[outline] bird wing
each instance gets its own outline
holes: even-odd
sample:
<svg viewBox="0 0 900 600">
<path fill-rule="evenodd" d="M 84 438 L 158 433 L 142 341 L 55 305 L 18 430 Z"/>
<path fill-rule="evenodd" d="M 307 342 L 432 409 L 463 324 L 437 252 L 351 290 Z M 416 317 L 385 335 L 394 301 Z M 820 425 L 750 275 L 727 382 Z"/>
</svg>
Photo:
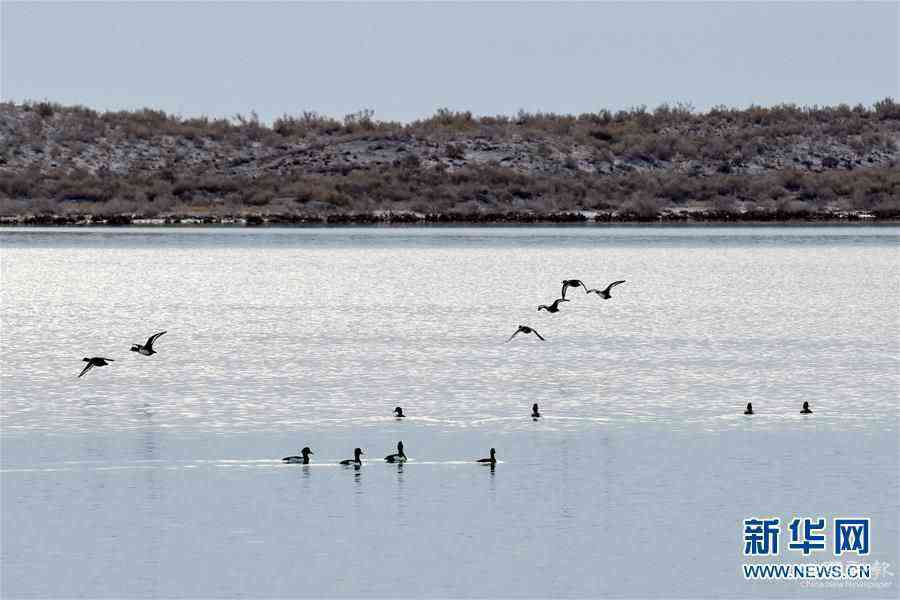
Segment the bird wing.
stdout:
<svg viewBox="0 0 900 600">
<path fill-rule="evenodd" d="M 620 284 L 625 282 L 625 280 L 620 280 L 610 283 L 604 291 L 608 293 L 614 287 Z"/>
<path fill-rule="evenodd" d="M 510 341 L 518 334 L 520 330 L 517 329 L 516 332 L 515 332 L 511 335 L 507 341 L 507 344 L 509 340 Z"/>
<path fill-rule="evenodd" d="M 532 329 L 532 331 L 537 337 L 543 341 L 545 341 L 545 337 L 544 339 L 536 330 Z"/>
<path fill-rule="evenodd" d="M 89 362 L 84 368 L 81 372 L 78 377 L 80 378 L 94 366 L 93 363 Z"/>
<path fill-rule="evenodd" d="M 562 298 L 565 298 L 565 296 L 567 289 L 569 286 L 570 285 L 566 282 L 564 282 L 562 286 L 561 295 Z"/>
<path fill-rule="evenodd" d="M 546 305 L 539 305 L 537 308 L 538 311 L 543 310 L 548 310 L 548 306 Z"/>
<path fill-rule="evenodd" d="M 162 331 L 162 332 L 157 333 L 149 337 L 145 345 L 149 349 L 152 345 L 158 338 L 166 333 L 166 331 Z"/>
</svg>

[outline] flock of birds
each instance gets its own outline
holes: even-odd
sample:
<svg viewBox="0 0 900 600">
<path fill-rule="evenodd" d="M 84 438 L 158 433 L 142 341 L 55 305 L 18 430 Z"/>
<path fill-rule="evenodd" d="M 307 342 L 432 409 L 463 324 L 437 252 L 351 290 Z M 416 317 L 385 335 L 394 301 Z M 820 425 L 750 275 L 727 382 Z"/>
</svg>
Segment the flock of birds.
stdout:
<svg viewBox="0 0 900 600">
<path fill-rule="evenodd" d="M 149 356 L 157 353 L 153 348 L 154 342 L 161 336 L 168 332 L 163 331 L 158 333 L 151 335 L 144 344 L 132 344 L 130 350 L 145 356 Z M 82 359 L 87 364 L 78 376 L 79 378 L 83 376 L 94 367 L 98 367 L 107 366 L 110 362 L 114 362 L 114 359 L 102 357 L 86 357 Z"/>
<path fill-rule="evenodd" d="M 302 449 L 299 455 L 283 457 L 282 462 L 292 464 L 302 464 L 306 465 L 310 464 L 310 455 L 315 453 L 307 446 Z M 387 463 L 405 463 L 408 459 L 405 453 L 403 440 L 397 442 L 397 452 L 385 456 L 384 459 Z M 340 461 L 339 464 L 359 468 L 362 462 L 360 457 L 366 454 L 358 447 L 354 449 L 354 458 Z M 489 465 L 492 467 L 497 464 L 496 452 L 496 448 L 490 448 L 489 457 L 479 459 L 475 462 L 485 465 Z M 531 419 L 535 421 L 541 417 L 538 404 L 536 403 L 532 405 Z M 397 406 L 392 413 L 397 419 L 401 419 L 405 417 L 402 407 Z"/>
<path fill-rule="evenodd" d="M 800 414 L 812 414 L 813 411 L 810 409 L 808 401 L 804 401 L 801 408 Z M 753 415 L 754 413 L 752 405 L 752 402 L 748 402 L 746 408 L 744 412 L 745 415 Z"/>
<path fill-rule="evenodd" d="M 603 299 L 611 299 L 611 291 L 614 287 L 626 282 L 625 280 L 612 281 L 606 288 L 589 289 L 582 280 L 574 279 L 562 280 L 561 296 L 548 305 L 539 305 L 537 311 L 544 310 L 552 314 L 560 311 L 559 304 L 571 301 L 565 297 L 569 288 L 582 287 L 587 294 L 595 293 Z M 157 354 L 152 345 L 167 331 L 163 331 L 151 335 L 144 344 L 133 343 L 130 350 L 145 356 Z M 86 357 L 82 359 L 87 364 L 78 376 L 80 378 L 93 368 L 106 366 L 115 359 L 101 357 Z M 281 460 L 286 463 L 308 465 L 313 451 L 307 446 L 302 449 L 299 455 L 285 457 Z M 403 463 L 407 461 L 402 440 L 397 442 L 397 452 L 385 456 L 384 460 L 389 463 Z M 339 464 L 358 468 L 362 465 L 361 457 L 366 454 L 358 446 L 354 451 L 354 458 L 342 460 Z M 505 341 L 510 342 L 518 333 L 528 334 L 532 333 L 541 340 L 546 341 L 535 329 L 527 325 L 519 325 L 518 329 Z M 490 448 L 490 457 L 478 459 L 477 463 L 493 467 L 497 462 L 495 448 Z M 531 419 L 535 421 L 541 418 L 538 403 L 532 405 Z M 401 406 L 396 406 L 392 413 L 398 420 L 406 417 Z M 800 414 L 812 414 L 808 401 L 804 401 Z M 744 415 L 754 415 L 752 403 L 748 401 Z"/>
<path fill-rule="evenodd" d="M 604 289 L 589 289 L 583 281 L 576 279 L 568 279 L 562 281 L 561 297 L 558 298 L 549 305 L 542 304 L 537 307 L 538 312 L 544 310 L 552 314 L 560 312 L 559 304 L 563 302 L 571 302 L 566 297 L 567 290 L 572 287 L 582 287 L 587 294 L 595 293 L 603 299 L 611 299 L 611 288 L 626 282 L 625 280 L 618 280 L 611 283 Z M 520 324 L 518 328 L 510 337 L 507 342 L 511 341 L 518 333 L 529 334 L 534 333 L 540 340 L 545 341 L 544 337 L 532 327 Z"/>
<path fill-rule="evenodd" d="M 551 314 L 559 312 L 559 303 L 571 301 L 566 296 L 567 289 L 575 287 L 582 287 L 587 294 L 594 293 L 604 299 L 611 299 L 611 289 L 625 282 L 625 280 L 616 280 L 603 289 L 592 289 L 587 287 L 582 280 L 574 279 L 562 280 L 561 297 L 557 299 L 550 305 L 538 305 L 538 311 L 545 310 Z M 283 462 L 293 464 L 309 464 L 312 451 L 308 446 L 302 449 L 299 455 L 284 457 Z M 404 463 L 407 459 L 402 440 L 397 442 L 397 452 L 385 456 L 384 460 L 389 463 Z M 342 460 L 339 464 L 359 468 L 362 463 L 361 456 L 365 455 L 361 448 L 356 447 L 354 451 L 354 458 Z M 519 325 L 518 329 L 511 335 L 507 342 L 511 341 L 518 333 L 533 334 L 541 340 L 546 341 L 535 329 L 527 325 Z M 496 448 L 490 448 L 489 457 L 479 459 L 475 462 L 484 465 L 490 465 L 492 469 L 497 463 Z M 538 404 L 534 403 L 532 407 L 531 418 L 536 422 L 541 416 Z M 399 419 L 405 418 L 402 407 L 397 406 L 392 413 Z"/>
</svg>

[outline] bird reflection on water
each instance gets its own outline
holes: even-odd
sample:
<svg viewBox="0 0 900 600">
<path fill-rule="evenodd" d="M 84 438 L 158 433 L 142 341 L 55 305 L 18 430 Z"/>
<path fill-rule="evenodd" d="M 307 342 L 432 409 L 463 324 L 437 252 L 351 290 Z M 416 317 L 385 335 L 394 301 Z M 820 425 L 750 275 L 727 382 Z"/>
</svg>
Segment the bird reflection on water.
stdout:
<svg viewBox="0 0 900 600">
<path fill-rule="evenodd" d="M 311 481 L 311 469 L 310 465 L 306 464 L 301 466 L 301 472 L 304 488 L 308 489 L 308 487 Z"/>
</svg>

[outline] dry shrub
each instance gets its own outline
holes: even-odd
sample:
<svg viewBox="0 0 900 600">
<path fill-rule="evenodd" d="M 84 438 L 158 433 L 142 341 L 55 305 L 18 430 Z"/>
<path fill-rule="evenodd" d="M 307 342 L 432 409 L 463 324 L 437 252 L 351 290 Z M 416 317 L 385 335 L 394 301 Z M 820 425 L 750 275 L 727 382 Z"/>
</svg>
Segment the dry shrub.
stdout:
<svg viewBox="0 0 900 600">
<path fill-rule="evenodd" d="M 573 210 L 579 207 L 616 208 L 645 219 L 662 207 L 697 201 L 713 207 L 753 203 L 766 210 L 802 211 L 840 202 L 870 210 L 879 205 L 889 212 L 900 192 L 896 164 L 860 169 L 858 160 L 884 165 L 883 152 L 896 152 L 897 104 L 887 98 L 872 107 L 799 107 L 792 105 L 741 110 L 718 107 L 705 114 L 696 114 L 688 107 L 662 105 L 651 112 L 642 107 L 615 113 L 601 111 L 575 116 L 521 112 L 514 117 L 480 117 L 443 108 L 430 118 L 407 125 L 375 121 L 371 110 L 351 114 L 342 122 L 310 112 L 278 118 L 270 128 L 254 115 L 227 120 L 185 119 L 150 109 L 102 114 L 80 107 L 0 104 L 0 110 L 25 114 L 6 135 L 7 148 L 0 163 L 0 197 L 7 198 L 6 209 L 26 210 L 20 202 L 39 200 L 66 212 L 85 209 L 84 200 L 108 212 L 114 199 L 127 207 L 165 215 L 183 203 L 202 204 L 207 211 L 239 211 L 241 206 L 277 208 L 285 212 L 319 210 L 364 211 L 410 207 L 431 212 L 455 210 Z M 292 155 L 335 157 L 331 146 L 356 139 L 386 140 L 408 146 L 394 164 L 346 166 L 307 170 Z M 499 142 L 519 143 L 515 151 L 529 152 L 541 171 L 532 175 L 490 164 L 442 167 L 465 157 L 467 146 Z M 100 169 L 95 176 L 75 166 L 82 163 L 96 167 L 95 152 L 138 140 L 153 157 L 124 173 Z M 819 163 L 832 172 L 816 173 L 809 168 L 749 175 L 744 162 L 789 156 L 798 140 L 812 148 L 795 153 L 803 161 L 819 153 Z M 592 175 L 580 171 L 577 157 L 606 170 L 614 160 L 630 157 L 653 171 Z M 660 168 L 659 161 L 675 161 L 677 169 L 691 168 L 690 174 Z M 841 146 L 832 156 L 826 148 L 835 141 L 852 146 L 853 154 Z M 277 164 L 277 172 L 257 169 L 256 165 Z M 676 161 L 703 158 L 692 166 Z M 60 167 L 50 168 L 50 154 Z"/>
<path fill-rule="evenodd" d="M 267 206 L 274 198 L 274 194 L 270 191 L 259 190 L 244 195 L 243 203 L 253 206 Z"/>
<path fill-rule="evenodd" d="M 873 107 L 876 117 L 883 120 L 900 120 L 900 103 L 895 102 L 892 97 L 888 97 L 875 103 Z"/>
<path fill-rule="evenodd" d="M 450 159 L 456 160 L 460 160 L 465 159 L 465 147 L 461 144 L 448 144 L 445 149 L 445 155 Z"/>
<path fill-rule="evenodd" d="M 717 212 L 732 213 L 739 212 L 739 203 L 737 197 L 731 196 L 717 195 L 712 202 L 712 206 Z"/>
<path fill-rule="evenodd" d="M 655 219 L 658 216 L 662 207 L 660 201 L 648 194 L 641 192 L 635 192 L 632 196 L 619 207 L 619 212 L 625 215 L 633 216 L 639 220 Z"/>
<path fill-rule="evenodd" d="M 14 199 L 0 197 L 0 216 L 13 216 L 23 214 L 27 207 L 27 202 L 20 200 L 12 200 Z"/>
</svg>

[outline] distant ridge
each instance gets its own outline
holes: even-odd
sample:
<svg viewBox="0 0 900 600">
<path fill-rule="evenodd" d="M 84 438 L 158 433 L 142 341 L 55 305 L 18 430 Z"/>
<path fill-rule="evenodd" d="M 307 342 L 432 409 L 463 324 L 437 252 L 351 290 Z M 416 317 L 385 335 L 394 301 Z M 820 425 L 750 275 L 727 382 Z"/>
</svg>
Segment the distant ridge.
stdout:
<svg viewBox="0 0 900 600">
<path fill-rule="evenodd" d="M 377 122 L 371 110 L 352 114 L 339 121 L 313 113 L 282 117 L 269 126 L 250 116 L 228 120 L 184 119 L 153 110 L 107 113 L 50 103 L 0 104 L 0 222 L 41 224 L 165 222 L 237 223 L 532 222 L 855 220 L 900 219 L 900 105 L 888 97 L 872 106 L 716 108 L 700 115 L 684 105 L 572 116 L 520 113 L 513 117 L 483 117 L 442 109 L 430 118 L 407 124 Z"/>
</svg>

